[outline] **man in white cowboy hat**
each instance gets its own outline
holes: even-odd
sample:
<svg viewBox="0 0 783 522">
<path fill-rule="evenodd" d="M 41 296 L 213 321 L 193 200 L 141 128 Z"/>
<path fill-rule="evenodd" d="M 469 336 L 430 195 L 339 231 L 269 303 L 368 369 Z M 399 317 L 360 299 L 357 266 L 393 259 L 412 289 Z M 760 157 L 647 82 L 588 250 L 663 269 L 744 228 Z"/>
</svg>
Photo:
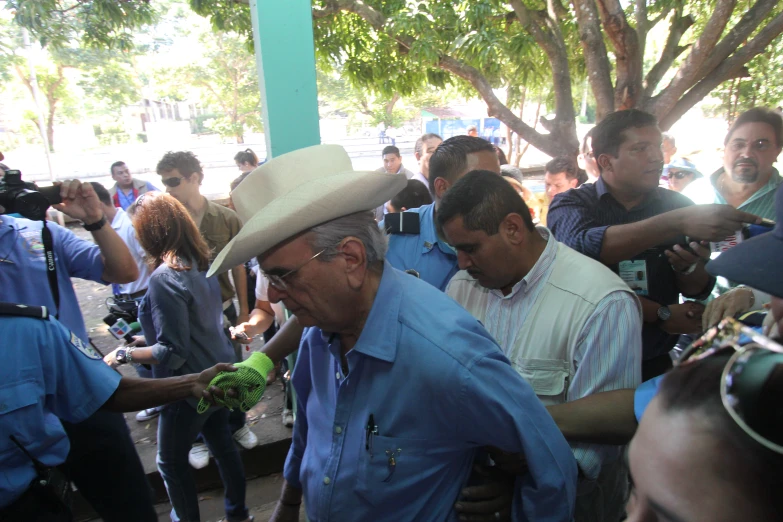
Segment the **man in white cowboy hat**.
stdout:
<svg viewBox="0 0 783 522">
<path fill-rule="evenodd" d="M 350 520 L 399 521 L 456 519 L 453 507 L 469 475 L 478 449 L 488 445 L 526 458 L 528 469 L 515 480 L 513 512 L 495 512 L 495 519 L 569 521 L 573 514 L 577 470 L 570 449 L 532 389 L 515 371 L 481 324 L 435 287 L 393 268 L 384 259 L 386 239 L 374 221 L 371 210 L 401 190 L 406 179 L 396 175 L 354 171 L 344 148 L 325 144 L 283 155 L 256 169 L 232 194 L 239 215 L 246 221 L 241 231 L 217 257 L 209 273 L 215 275 L 255 256 L 270 282 L 269 301 L 282 301 L 306 328 L 292 380 L 297 396 L 298 416 L 284 473 L 285 481 L 273 522 L 297 520 L 303 498 L 310 520 Z"/>
</svg>

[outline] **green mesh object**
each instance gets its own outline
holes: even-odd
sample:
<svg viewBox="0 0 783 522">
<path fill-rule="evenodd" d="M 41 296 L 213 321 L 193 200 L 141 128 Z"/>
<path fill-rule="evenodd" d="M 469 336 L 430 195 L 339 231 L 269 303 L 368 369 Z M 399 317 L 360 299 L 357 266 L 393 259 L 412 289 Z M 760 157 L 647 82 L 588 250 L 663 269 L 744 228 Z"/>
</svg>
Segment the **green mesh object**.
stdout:
<svg viewBox="0 0 783 522">
<path fill-rule="evenodd" d="M 237 407 L 245 413 L 260 400 L 265 390 L 267 374 L 273 369 L 274 364 L 267 355 L 259 352 L 254 352 L 248 359 L 240 363 L 233 365 L 238 368 L 236 372 L 221 372 L 210 382 L 210 386 L 214 386 L 223 390 L 226 394 L 223 399 L 214 397 L 216 404 L 223 406 L 232 411 Z M 205 413 L 211 405 L 202 398 L 199 402 L 197 409 L 198 413 Z M 237 392 L 237 397 L 228 397 L 227 392 L 232 388 Z"/>
</svg>

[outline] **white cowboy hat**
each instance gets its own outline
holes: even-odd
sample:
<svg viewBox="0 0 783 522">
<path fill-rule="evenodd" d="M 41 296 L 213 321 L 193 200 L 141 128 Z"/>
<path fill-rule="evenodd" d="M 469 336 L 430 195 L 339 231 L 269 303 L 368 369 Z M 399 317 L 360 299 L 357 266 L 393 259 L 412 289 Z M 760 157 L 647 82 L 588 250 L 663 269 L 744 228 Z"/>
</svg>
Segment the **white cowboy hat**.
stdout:
<svg viewBox="0 0 783 522">
<path fill-rule="evenodd" d="M 219 274 L 237 266 L 302 232 L 325 222 L 360 211 L 375 209 L 405 188 L 407 180 L 404 176 L 366 171 L 354 171 L 347 152 L 340 145 L 318 145 L 294 151 L 275 158 L 257 168 L 241 182 L 231 194 L 237 212 L 244 223 L 240 231 L 217 256 L 208 272 L 208 276 Z"/>
</svg>

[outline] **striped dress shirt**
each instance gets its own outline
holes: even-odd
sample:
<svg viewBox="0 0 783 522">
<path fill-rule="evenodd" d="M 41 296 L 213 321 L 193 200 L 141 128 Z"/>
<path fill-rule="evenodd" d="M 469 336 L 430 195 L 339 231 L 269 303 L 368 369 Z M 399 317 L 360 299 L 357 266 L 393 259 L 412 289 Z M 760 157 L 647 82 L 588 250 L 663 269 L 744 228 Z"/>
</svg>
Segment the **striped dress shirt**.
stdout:
<svg viewBox="0 0 783 522">
<path fill-rule="evenodd" d="M 641 305 L 630 293 L 617 291 L 609 294 L 599 302 L 595 310 L 583 326 L 577 348 L 573 354 L 573 361 L 569 361 L 576 370 L 567 391 L 567 401 L 572 401 L 598 392 L 627 388 L 634 388 L 641 383 Z M 542 255 L 527 275 L 513 287 L 509 295 L 505 296 L 498 289 L 489 292 L 484 326 L 499 344 L 506 355 L 512 361 L 525 358 L 525 346 L 521 346 L 517 340 L 520 331 L 553 270 L 557 254 L 558 242 L 545 227 L 537 227 L 538 232 L 547 240 L 547 245 Z M 582 473 L 589 479 L 596 479 L 604 461 L 619 459 L 621 450 L 618 446 L 572 443 L 571 446 Z M 552 310 L 551 314 L 558 314 L 560 310 Z"/>
</svg>

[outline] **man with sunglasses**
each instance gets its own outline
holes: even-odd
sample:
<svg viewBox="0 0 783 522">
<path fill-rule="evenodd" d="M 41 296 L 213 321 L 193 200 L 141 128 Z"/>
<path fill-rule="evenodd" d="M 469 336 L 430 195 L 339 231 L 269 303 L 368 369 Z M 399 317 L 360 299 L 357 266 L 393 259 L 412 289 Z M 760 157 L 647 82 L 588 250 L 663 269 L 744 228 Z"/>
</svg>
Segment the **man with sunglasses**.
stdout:
<svg viewBox="0 0 783 522">
<path fill-rule="evenodd" d="M 241 220 L 234 211 L 207 199 L 199 190 L 204 177 L 202 166 L 195 155 L 190 151 L 167 152 L 157 165 L 156 169 L 162 180 L 166 192 L 184 205 L 197 225 L 201 234 L 211 249 L 213 258 L 238 234 L 242 226 Z M 247 293 L 247 277 L 244 264 L 232 268 L 233 286 L 227 272 L 218 276 L 223 304 L 224 316 L 232 326 L 248 322 L 249 316 Z M 231 430 L 236 441 L 247 450 L 257 445 L 258 439 L 245 422 L 245 414 L 236 409 L 230 416 Z M 191 451 L 190 462 L 196 469 L 205 467 L 209 461 L 209 454 L 205 444 L 197 443 Z M 233 342 L 237 358 L 241 362 L 242 349 L 239 343 Z M 239 304 L 238 315 L 233 300 L 236 294 Z"/>
<path fill-rule="evenodd" d="M 695 164 L 683 158 L 677 158 L 665 164 L 663 171 L 663 176 L 666 180 L 666 185 L 671 190 L 681 193 L 692 183 L 697 180 L 703 178 L 702 174 L 697 170 Z"/>
<path fill-rule="evenodd" d="M 708 177 L 690 184 L 682 193 L 698 204 L 728 204 L 735 208 L 768 219 L 775 219 L 775 191 L 783 180 L 774 165 L 783 149 L 783 119 L 778 112 L 766 108 L 758 107 L 742 113 L 731 126 L 724 141 L 723 167 Z"/>
<path fill-rule="evenodd" d="M 775 191 L 783 184 L 783 179 L 774 166 L 783 148 L 783 119 L 777 111 L 759 107 L 743 112 L 734 122 L 726 136 L 724 143 L 723 167 L 708 177 L 697 180 L 686 187 L 682 194 L 700 205 L 713 204 L 727 204 L 739 210 L 771 220 L 775 220 Z M 711 296 L 716 298 L 708 307 L 705 316 L 712 316 L 712 310 L 743 310 L 760 309 L 768 300 L 768 296 L 758 292 L 753 292 L 748 288 L 738 288 L 735 281 L 719 276 Z M 712 253 L 711 257 L 716 258 L 733 243 L 744 238 L 730 237 L 719 244 L 718 251 Z"/>
</svg>

